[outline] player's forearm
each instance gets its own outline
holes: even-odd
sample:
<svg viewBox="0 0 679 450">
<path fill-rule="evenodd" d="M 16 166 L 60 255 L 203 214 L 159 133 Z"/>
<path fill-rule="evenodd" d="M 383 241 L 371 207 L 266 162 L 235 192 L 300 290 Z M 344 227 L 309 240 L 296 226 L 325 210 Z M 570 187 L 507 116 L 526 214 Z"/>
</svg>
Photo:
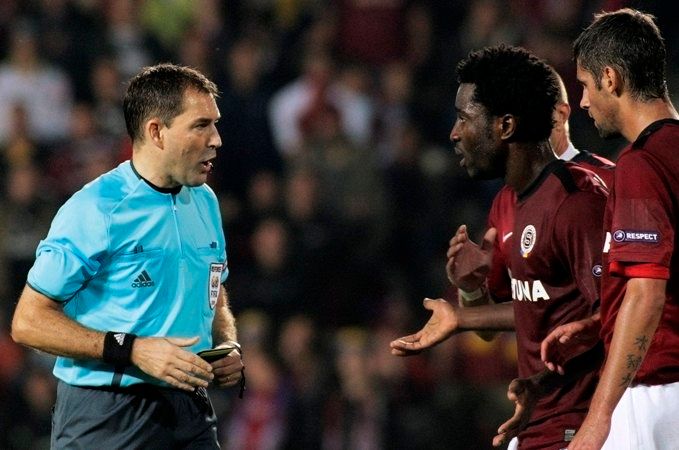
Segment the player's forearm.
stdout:
<svg viewBox="0 0 679 450">
<path fill-rule="evenodd" d="M 218 345 L 227 341 L 237 341 L 237 332 L 235 319 L 230 309 L 226 292 L 226 288 L 222 285 L 215 311 L 215 315 L 212 326 L 213 345 Z"/>
<path fill-rule="evenodd" d="M 632 279 L 627 282 L 627 291 L 616 320 L 613 337 L 602 373 L 599 384 L 593 398 L 589 415 L 594 416 L 610 417 L 628 385 L 629 386 L 645 357 L 661 317 L 665 299 L 665 280 Z"/>
<path fill-rule="evenodd" d="M 63 356 L 78 359 L 102 359 L 105 333 L 87 328 L 74 321 L 64 314 L 60 304 L 38 293 L 27 286 L 24 291 L 17 305 L 12 324 L 12 337 L 17 343 L 58 356 Z"/>
<path fill-rule="evenodd" d="M 475 331 L 487 330 L 494 331 L 510 331 L 515 329 L 514 314 L 511 303 L 493 304 L 479 306 L 471 308 L 458 308 L 459 320 L 458 330 Z"/>
</svg>

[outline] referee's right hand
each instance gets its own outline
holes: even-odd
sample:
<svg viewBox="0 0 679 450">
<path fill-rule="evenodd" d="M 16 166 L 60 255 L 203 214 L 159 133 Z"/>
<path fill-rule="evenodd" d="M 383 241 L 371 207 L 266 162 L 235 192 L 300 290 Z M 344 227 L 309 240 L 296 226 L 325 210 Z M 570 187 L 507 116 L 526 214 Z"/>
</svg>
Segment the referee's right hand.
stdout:
<svg viewBox="0 0 679 450">
<path fill-rule="evenodd" d="M 199 341 L 199 337 L 185 338 L 138 337 L 133 344 L 131 359 L 134 364 L 144 372 L 177 388 L 192 392 L 198 387 L 207 387 L 214 376 L 210 365 L 197 355 L 182 348 L 194 345 Z"/>
</svg>

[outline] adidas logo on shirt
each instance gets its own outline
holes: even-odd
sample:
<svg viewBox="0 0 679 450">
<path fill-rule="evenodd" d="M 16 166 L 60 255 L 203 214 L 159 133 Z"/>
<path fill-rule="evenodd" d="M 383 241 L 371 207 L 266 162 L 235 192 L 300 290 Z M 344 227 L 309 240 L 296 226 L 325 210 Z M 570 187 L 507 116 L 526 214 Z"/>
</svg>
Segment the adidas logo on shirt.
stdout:
<svg viewBox="0 0 679 450">
<path fill-rule="evenodd" d="M 140 274 L 133 282 L 131 286 L 134 288 L 149 287 L 154 286 L 155 284 L 153 280 L 152 280 L 146 270 L 143 270 Z"/>
</svg>

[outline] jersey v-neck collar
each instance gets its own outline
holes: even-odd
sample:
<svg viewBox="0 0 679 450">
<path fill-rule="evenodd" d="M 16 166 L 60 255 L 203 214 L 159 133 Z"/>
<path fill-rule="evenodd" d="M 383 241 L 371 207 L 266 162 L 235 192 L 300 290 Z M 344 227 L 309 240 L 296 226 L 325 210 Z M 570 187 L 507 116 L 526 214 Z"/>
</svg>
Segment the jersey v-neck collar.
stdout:
<svg viewBox="0 0 679 450">
<path fill-rule="evenodd" d="M 666 124 L 675 124 L 679 125 L 679 120 L 671 118 L 664 118 L 651 123 L 640 133 L 636 140 L 632 143 L 631 147 L 636 149 L 643 148 L 646 141 L 651 135 L 662 128 Z"/>
<path fill-rule="evenodd" d="M 155 185 L 148 180 L 141 176 L 136 169 L 132 160 L 130 158 L 130 166 L 133 172 L 139 179 L 144 181 L 150 187 L 158 192 L 165 194 L 170 194 L 177 195 L 181 191 L 182 187 L 181 185 L 176 187 L 168 188 L 163 188 Z"/>
<path fill-rule="evenodd" d="M 564 164 L 564 160 L 556 159 L 547 164 L 542 170 L 536 179 L 532 182 L 521 193 L 517 193 L 517 201 L 521 202 L 527 198 L 535 192 L 542 184 L 547 177 L 556 170 L 560 166 Z"/>
</svg>

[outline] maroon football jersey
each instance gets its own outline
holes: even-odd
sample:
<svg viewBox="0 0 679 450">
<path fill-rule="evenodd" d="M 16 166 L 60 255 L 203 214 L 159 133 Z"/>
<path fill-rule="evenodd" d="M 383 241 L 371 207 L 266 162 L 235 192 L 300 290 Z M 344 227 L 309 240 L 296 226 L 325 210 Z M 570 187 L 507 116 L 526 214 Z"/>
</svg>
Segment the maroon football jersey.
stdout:
<svg viewBox="0 0 679 450">
<path fill-rule="evenodd" d="M 488 278 L 488 289 L 495 303 L 511 301 L 511 282 L 507 270 L 507 253 L 512 241 L 514 222 L 514 210 L 516 203 L 516 193 L 506 184 L 497 194 L 494 199 L 488 217 L 488 227 L 495 227 L 497 231 L 497 236 L 494 246 L 493 258 Z M 609 188 L 613 182 L 615 164 L 607 159 L 592 153 L 580 150 L 570 161 L 590 170 L 600 177 Z"/>
<path fill-rule="evenodd" d="M 511 301 L 511 288 L 508 270 L 507 256 L 514 230 L 514 216 L 516 204 L 516 193 L 510 186 L 504 185 L 494 198 L 488 217 L 488 227 L 494 227 L 497 231 L 497 236 L 494 245 L 493 257 L 489 274 L 488 275 L 488 289 L 491 296 L 495 302 L 502 302 Z"/>
<path fill-rule="evenodd" d="M 608 188 L 612 186 L 614 179 L 614 175 L 615 163 L 598 155 L 586 151 L 580 150 L 578 154 L 573 157 L 570 161 L 588 169 L 597 174 L 605 183 Z"/>
<path fill-rule="evenodd" d="M 599 285 L 602 269 L 601 262 L 603 243 L 603 215 L 608 191 L 595 174 L 575 164 L 556 160 L 549 164 L 532 184 L 517 197 L 511 246 L 507 248 L 507 260 L 511 278 L 511 293 L 514 308 L 518 354 L 519 377 L 527 377 L 543 371 L 545 367 L 540 357 L 540 343 L 557 326 L 589 317 L 598 309 Z M 528 427 L 520 436 L 520 448 L 559 449 L 584 420 L 590 400 L 598 380 L 598 371 L 604 358 L 601 346 L 581 356 L 587 361 L 587 373 L 573 381 L 565 384 L 543 398 L 536 407 Z"/>
<path fill-rule="evenodd" d="M 607 205 L 605 217 L 606 243 L 604 250 L 604 261 L 605 267 L 602 285 L 602 336 L 605 346 L 609 348 L 618 311 L 624 298 L 626 281 L 631 278 L 645 278 L 668 279 L 665 304 L 660 322 L 645 358 L 632 384 L 665 384 L 679 381 L 679 262 L 675 256 L 678 243 L 675 234 L 679 219 L 679 130 L 679 120 L 662 120 L 652 124 L 643 131 L 635 142 L 626 148 L 620 155 L 614 185 Z"/>
</svg>

